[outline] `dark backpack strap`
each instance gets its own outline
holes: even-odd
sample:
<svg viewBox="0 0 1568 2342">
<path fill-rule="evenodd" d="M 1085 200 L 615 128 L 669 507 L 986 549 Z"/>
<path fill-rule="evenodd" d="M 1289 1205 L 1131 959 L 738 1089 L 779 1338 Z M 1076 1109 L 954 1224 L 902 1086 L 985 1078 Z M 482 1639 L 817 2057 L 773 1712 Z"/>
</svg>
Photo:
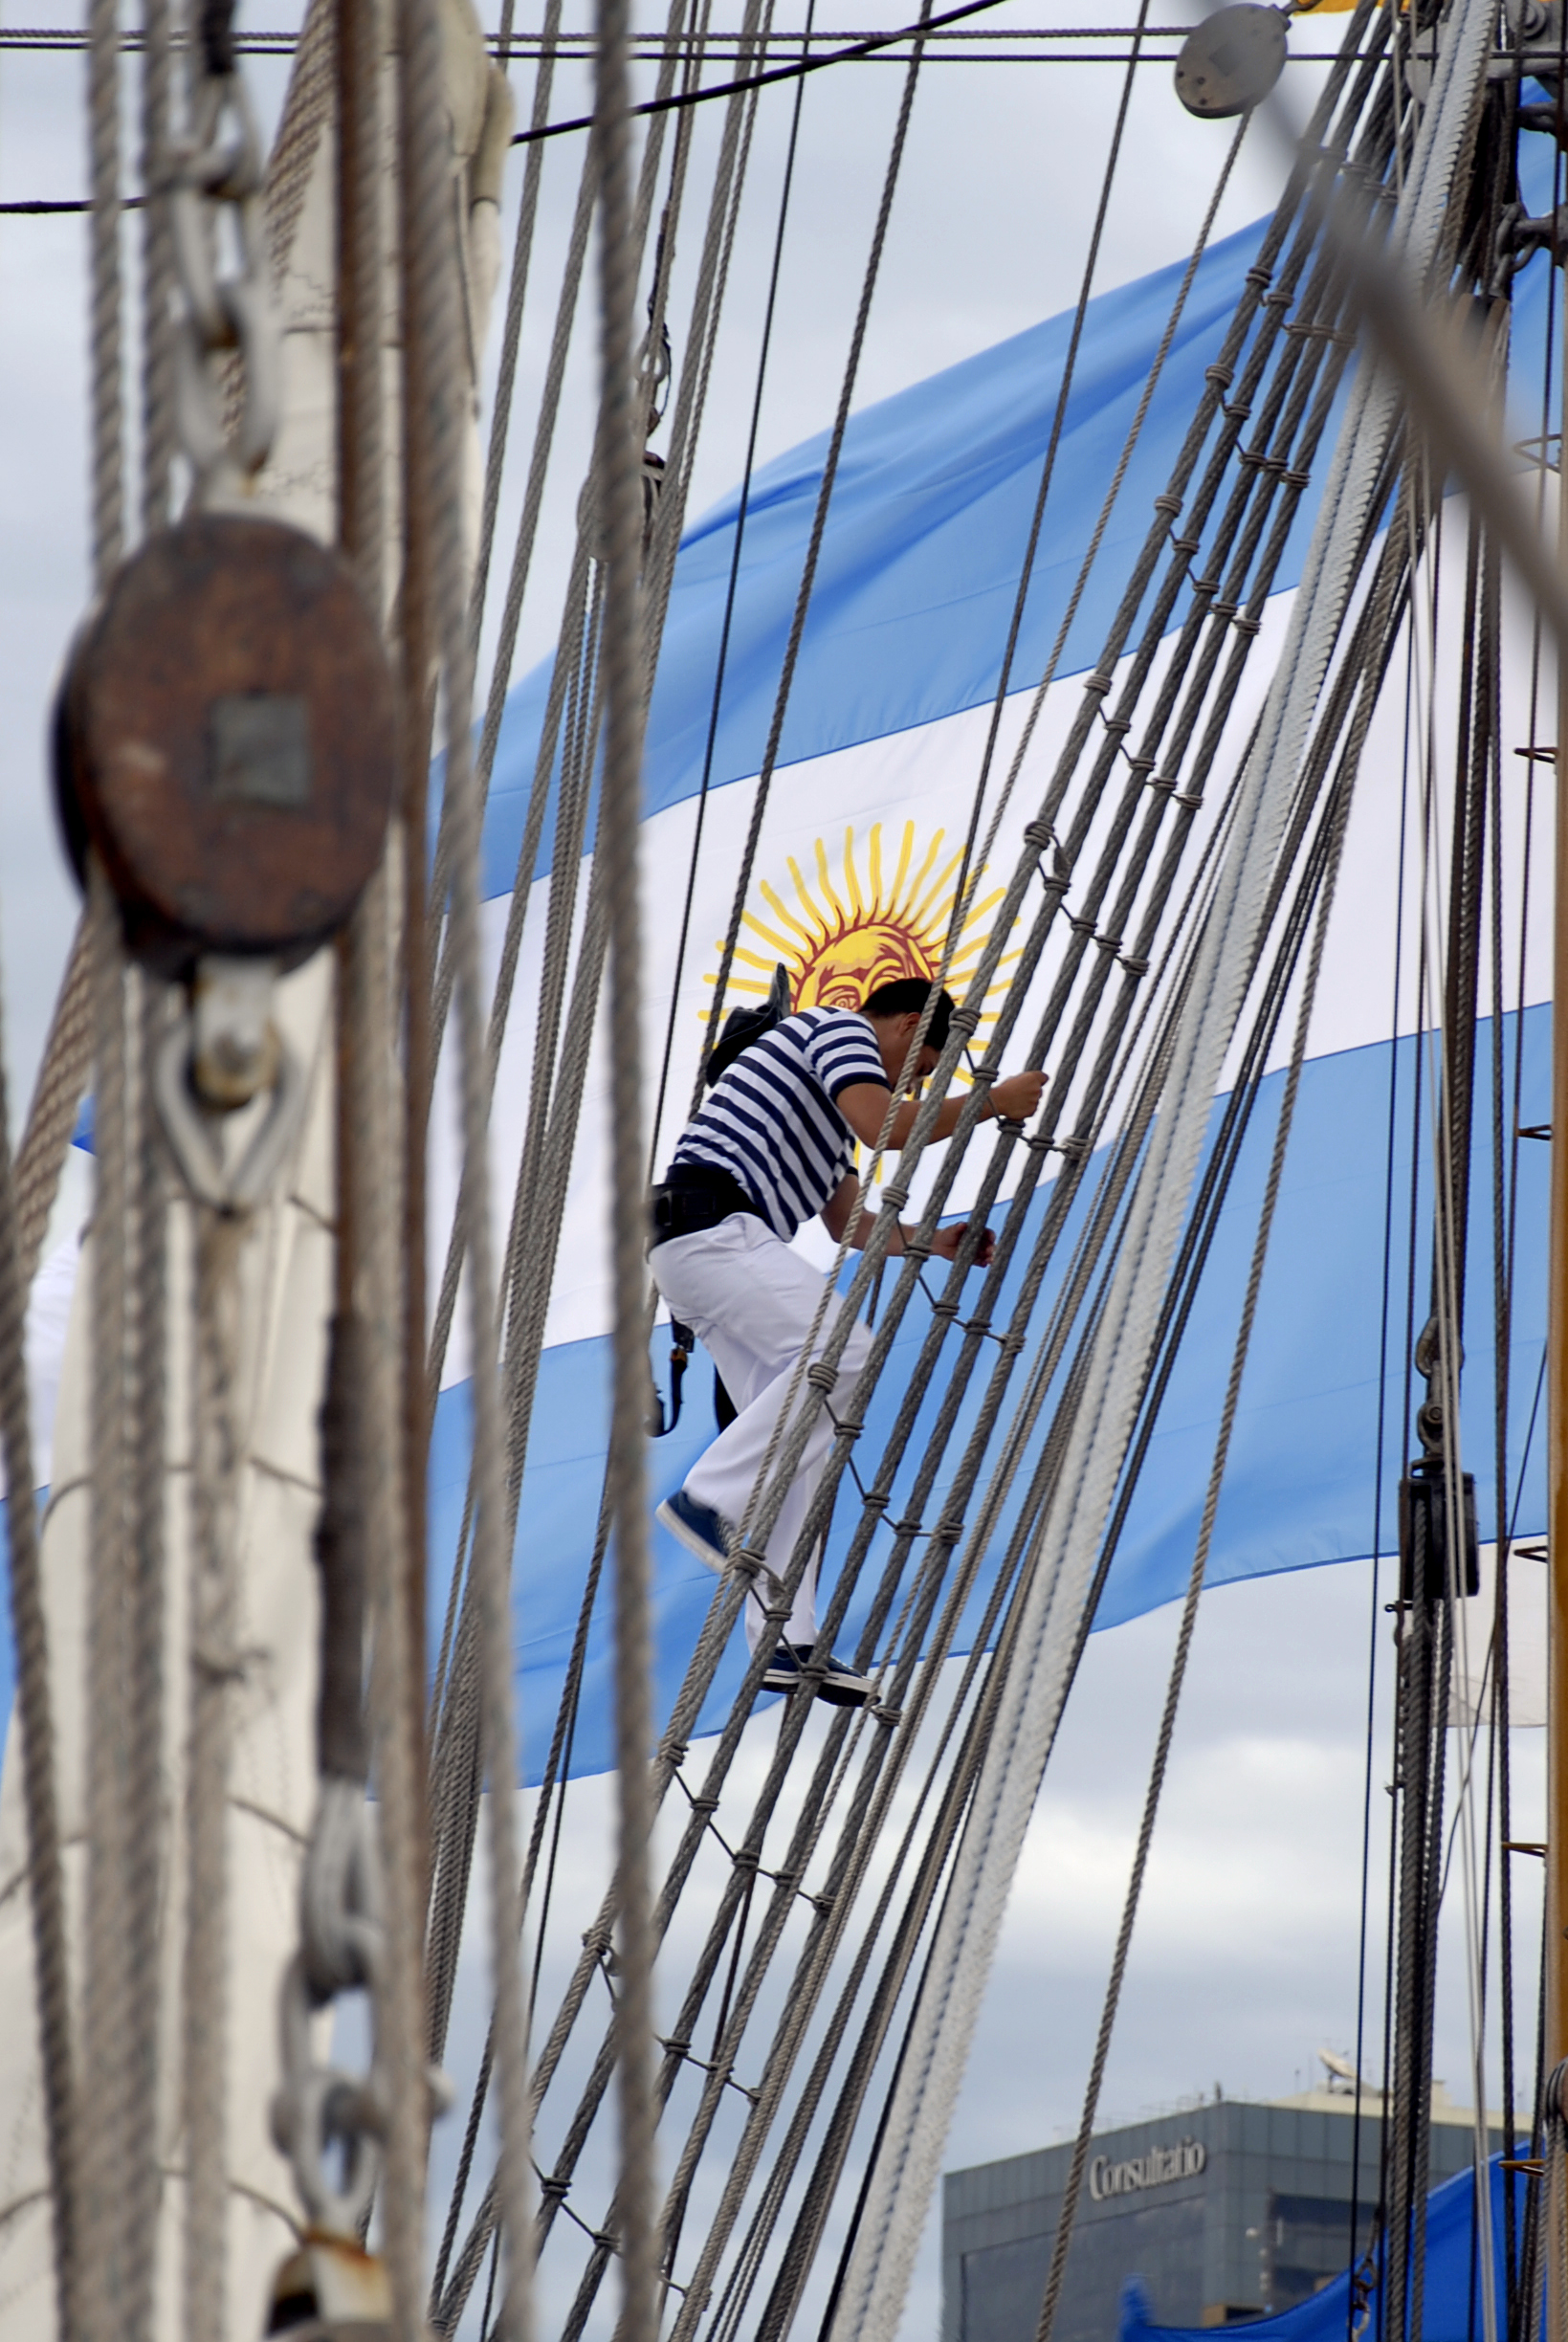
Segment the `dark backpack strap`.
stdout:
<svg viewBox="0 0 1568 2342">
<path fill-rule="evenodd" d="M 651 1437 L 664 1437 L 678 1425 L 681 1412 L 684 1376 L 696 1337 L 692 1328 L 672 1317 L 671 1322 L 672 1340 L 670 1384 L 670 1403 L 668 1417 L 655 1386 L 653 1397 L 655 1420 L 650 1426 Z"/>
</svg>

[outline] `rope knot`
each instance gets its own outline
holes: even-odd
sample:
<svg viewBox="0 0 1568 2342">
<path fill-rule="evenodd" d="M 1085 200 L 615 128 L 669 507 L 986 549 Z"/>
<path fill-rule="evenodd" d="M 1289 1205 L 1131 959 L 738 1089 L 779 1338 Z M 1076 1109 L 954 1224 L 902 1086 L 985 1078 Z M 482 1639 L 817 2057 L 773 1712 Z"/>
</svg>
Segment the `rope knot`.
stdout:
<svg viewBox="0 0 1568 2342">
<path fill-rule="evenodd" d="M 965 1038 L 972 1038 L 978 1029 L 981 1015 L 978 1007 L 966 1005 L 954 1009 L 950 1022 L 952 1028 L 959 1030 Z"/>
<path fill-rule="evenodd" d="M 834 1389 L 837 1380 L 837 1370 L 821 1359 L 812 1362 L 807 1368 L 806 1379 L 809 1386 L 828 1397 Z"/>
</svg>

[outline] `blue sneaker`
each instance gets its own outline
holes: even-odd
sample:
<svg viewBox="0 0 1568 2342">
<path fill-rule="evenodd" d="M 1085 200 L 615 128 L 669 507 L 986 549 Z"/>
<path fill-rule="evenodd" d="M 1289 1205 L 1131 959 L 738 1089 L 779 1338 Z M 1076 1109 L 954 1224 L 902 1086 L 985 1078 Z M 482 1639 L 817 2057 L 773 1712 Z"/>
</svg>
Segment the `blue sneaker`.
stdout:
<svg viewBox="0 0 1568 2342">
<path fill-rule="evenodd" d="M 831 1705 L 857 1707 L 866 1705 L 873 1698 L 873 1686 L 849 1664 L 828 1653 L 826 1660 L 826 1673 L 815 1688 L 817 1696 Z M 815 1646 L 800 1646 L 781 1642 L 762 1678 L 762 1689 L 790 1693 L 807 1680 L 804 1670 L 814 1655 Z"/>
<path fill-rule="evenodd" d="M 692 1554 L 717 1574 L 723 1575 L 729 1565 L 734 1531 L 714 1509 L 692 1498 L 682 1487 L 657 1506 L 655 1516 Z"/>
</svg>

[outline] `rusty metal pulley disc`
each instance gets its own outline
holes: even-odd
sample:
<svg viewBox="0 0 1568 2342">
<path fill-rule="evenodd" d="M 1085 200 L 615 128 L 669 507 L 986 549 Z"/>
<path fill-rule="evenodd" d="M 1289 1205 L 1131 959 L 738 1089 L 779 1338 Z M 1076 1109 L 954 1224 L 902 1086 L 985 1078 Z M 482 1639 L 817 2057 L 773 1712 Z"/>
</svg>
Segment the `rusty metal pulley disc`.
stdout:
<svg viewBox="0 0 1568 2342">
<path fill-rule="evenodd" d="M 152 538 L 121 570 L 74 645 L 55 715 L 55 784 L 63 827 L 79 879 L 90 848 L 98 852 L 122 910 L 128 948 L 168 977 L 186 972 L 198 953 L 267 954 L 295 964 L 344 921 L 381 854 L 394 779 L 394 699 L 390 674 L 373 619 L 342 557 L 297 530 L 268 519 L 202 514 Z"/>
<path fill-rule="evenodd" d="M 1203 120 L 1231 119 L 1259 104 L 1275 87 L 1287 60 L 1286 18 L 1276 8 L 1243 1 L 1218 10 L 1185 37 L 1175 69 L 1175 88 L 1186 111 Z"/>
</svg>

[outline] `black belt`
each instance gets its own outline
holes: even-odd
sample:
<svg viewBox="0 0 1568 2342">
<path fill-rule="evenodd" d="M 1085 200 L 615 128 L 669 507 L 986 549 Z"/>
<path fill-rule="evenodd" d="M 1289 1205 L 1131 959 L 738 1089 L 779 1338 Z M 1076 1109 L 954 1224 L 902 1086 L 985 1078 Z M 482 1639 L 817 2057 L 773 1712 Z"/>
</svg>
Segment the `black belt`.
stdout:
<svg viewBox="0 0 1568 2342">
<path fill-rule="evenodd" d="M 651 1248 L 675 1238 L 711 1228 L 737 1213 L 762 1219 L 762 1210 L 736 1178 L 718 1166 L 691 1162 L 672 1164 L 667 1180 L 653 1188 L 651 1206 Z"/>
</svg>

